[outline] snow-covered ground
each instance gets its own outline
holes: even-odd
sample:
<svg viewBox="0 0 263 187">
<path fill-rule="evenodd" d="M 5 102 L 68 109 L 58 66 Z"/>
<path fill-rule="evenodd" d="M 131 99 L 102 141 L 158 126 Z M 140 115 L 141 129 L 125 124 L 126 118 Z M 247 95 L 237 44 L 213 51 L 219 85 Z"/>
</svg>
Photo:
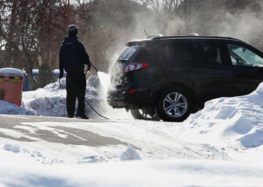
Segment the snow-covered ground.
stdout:
<svg viewBox="0 0 263 187">
<path fill-rule="evenodd" d="M 207 102 L 204 109 L 192 115 L 183 123 L 162 122 L 138 120 L 132 119 L 130 115 L 123 110 L 113 110 L 106 104 L 104 91 L 109 79 L 106 74 L 101 73 L 99 77 L 103 84 L 99 86 L 98 76 L 90 76 L 87 86 L 86 97 L 90 104 L 102 114 L 110 119 L 103 119 L 93 112 L 90 107 L 86 106 L 87 115 L 92 119 L 88 120 L 72 120 L 66 123 L 49 121 L 43 122 L 26 122 L 16 126 L 11 130 L 2 127 L 1 118 L 8 117 L 6 114 L 20 114 L 10 117 L 27 119 L 27 115 L 57 116 L 65 118 L 66 114 L 65 100 L 66 92 L 57 82 L 49 85 L 42 89 L 23 93 L 23 108 L 0 100 L 0 133 L 5 135 L 5 138 L 0 138 L 0 187 L 15 186 L 23 187 L 40 186 L 64 187 L 83 186 L 107 186 L 111 187 L 122 186 L 230 186 L 263 186 L 263 163 L 261 159 L 263 152 L 263 82 L 252 94 L 244 96 L 228 98 L 220 98 Z M 70 145 L 59 143 L 53 143 L 31 136 L 41 130 L 49 131 L 61 139 L 66 139 L 71 134 L 56 127 L 73 128 L 87 131 L 106 137 L 118 139 L 121 143 L 104 146 Z M 30 142 L 15 140 L 11 137 L 28 138 L 34 140 Z M 22 129 L 27 133 L 23 133 L 14 129 Z M 75 138 L 84 138 L 74 134 Z M 61 81 L 63 87 L 66 80 Z"/>
</svg>

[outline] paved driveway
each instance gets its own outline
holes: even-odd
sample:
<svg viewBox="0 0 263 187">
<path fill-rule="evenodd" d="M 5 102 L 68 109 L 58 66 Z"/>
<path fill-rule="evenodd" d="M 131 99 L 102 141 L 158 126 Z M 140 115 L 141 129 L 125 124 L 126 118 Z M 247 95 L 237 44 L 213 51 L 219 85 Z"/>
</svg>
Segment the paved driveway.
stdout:
<svg viewBox="0 0 263 187">
<path fill-rule="evenodd" d="M 32 116 L 10 115 L 0 115 L 0 137 L 21 141 L 31 142 L 41 140 L 53 143 L 59 143 L 73 145 L 84 145 L 98 147 L 96 146 L 118 145 L 120 144 L 127 145 L 127 143 L 111 137 L 107 137 L 96 134 L 85 129 L 76 128 L 78 124 L 84 124 L 88 126 L 91 123 L 98 123 L 109 122 L 106 120 L 99 121 L 97 120 L 91 120 L 73 119 L 58 117 Z M 46 126 L 44 122 L 59 124 L 51 127 Z M 58 125 L 60 124 L 66 123 L 70 124 L 70 128 L 69 126 Z M 32 126 L 32 124 L 38 124 L 36 129 L 36 125 Z"/>
</svg>

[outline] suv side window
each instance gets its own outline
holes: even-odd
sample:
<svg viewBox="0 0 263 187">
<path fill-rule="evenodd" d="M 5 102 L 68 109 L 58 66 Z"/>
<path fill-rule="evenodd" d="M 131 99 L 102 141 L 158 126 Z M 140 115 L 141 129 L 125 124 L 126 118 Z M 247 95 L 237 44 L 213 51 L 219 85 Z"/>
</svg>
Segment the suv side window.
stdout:
<svg viewBox="0 0 263 187">
<path fill-rule="evenodd" d="M 189 63 L 193 62 L 193 57 L 192 46 L 192 42 L 181 42 L 179 43 L 178 44 L 178 45 L 180 49 L 180 62 L 183 63 Z"/>
<path fill-rule="evenodd" d="M 254 52 L 247 48 L 247 47 L 236 44 L 227 44 L 227 46 L 230 56 L 232 64 L 232 65 L 245 66 L 254 66 L 263 67 L 263 58 L 258 55 Z"/>
<path fill-rule="evenodd" d="M 223 56 L 222 57 L 223 51 L 221 45 L 219 42 L 196 42 L 193 44 L 195 51 L 195 58 L 198 59 L 199 63 L 206 65 L 221 65 L 223 64 L 222 60 Z"/>
<path fill-rule="evenodd" d="M 175 68 L 179 66 L 187 66 L 187 65 L 192 63 L 193 62 L 193 58 L 191 42 L 181 41 L 162 41 L 159 47 L 159 49 L 161 49 L 161 52 L 162 60 L 165 64 L 166 67 L 171 67 Z"/>
</svg>

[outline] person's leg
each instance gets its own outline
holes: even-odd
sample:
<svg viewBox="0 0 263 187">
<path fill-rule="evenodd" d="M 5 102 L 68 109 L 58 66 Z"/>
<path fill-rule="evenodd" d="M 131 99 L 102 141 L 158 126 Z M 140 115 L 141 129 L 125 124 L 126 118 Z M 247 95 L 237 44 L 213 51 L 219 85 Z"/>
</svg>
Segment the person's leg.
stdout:
<svg viewBox="0 0 263 187">
<path fill-rule="evenodd" d="M 86 117 L 85 112 L 85 97 L 86 85 L 86 81 L 85 74 L 83 73 L 81 73 L 77 76 L 79 77 L 79 81 L 77 85 L 77 89 L 80 91 L 78 92 L 77 93 L 78 104 L 77 115 L 78 116 L 82 118 L 88 119 L 88 117 Z"/>
<path fill-rule="evenodd" d="M 74 80 L 74 73 L 70 72 L 68 72 L 67 75 L 66 88 L 67 94 L 66 99 L 67 109 L 68 117 L 74 117 L 75 109 L 76 95 L 76 91 L 74 87 L 74 85 L 72 85 L 72 84 Z"/>
</svg>

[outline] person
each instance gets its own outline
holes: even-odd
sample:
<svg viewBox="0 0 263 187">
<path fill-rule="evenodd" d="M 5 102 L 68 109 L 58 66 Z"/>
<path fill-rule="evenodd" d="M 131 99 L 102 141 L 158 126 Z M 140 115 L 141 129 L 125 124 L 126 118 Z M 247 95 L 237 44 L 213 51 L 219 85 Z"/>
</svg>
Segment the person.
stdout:
<svg viewBox="0 0 263 187">
<path fill-rule="evenodd" d="M 68 37 L 65 38 L 61 45 L 59 55 L 59 71 L 60 69 L 59 80 L 64 76 L 64 69 L 67 73 L 66 78 L 66 91 L 67 93 L 66 98 L 67 114 L 69 118 L 73 118 L 75 113 L 75 104 L 77 98 L 78 100 L 78 106 L 76 114 L 76 118 L 89 119 L 85 114 L 85 102 L 86 78 L 84 72 L 84 64 L 86 64 L 89 71 L 91 67 L 91 63 L 89 59 L 89 56 L 86 51 L 84 46 L 78 39 L 77 35 L 78 31 L 78 27 L 75 25 L 69 25 L 67 29 Z"/>
</svg>

